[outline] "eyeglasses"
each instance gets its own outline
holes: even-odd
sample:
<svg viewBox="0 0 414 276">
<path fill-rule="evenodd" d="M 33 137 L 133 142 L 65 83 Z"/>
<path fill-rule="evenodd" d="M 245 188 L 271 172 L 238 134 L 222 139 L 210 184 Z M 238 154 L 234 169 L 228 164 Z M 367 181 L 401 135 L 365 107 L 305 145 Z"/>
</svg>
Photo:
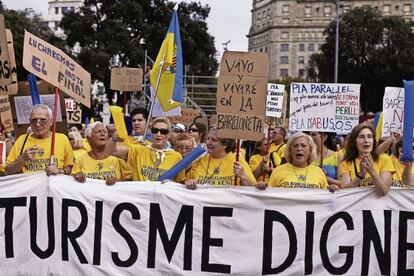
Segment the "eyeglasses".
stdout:
<svg viewBox="0 0 414 276">
<path fill-rule="evenodd" d="M 192 132 L 198 132 L 198 129 L 194 128 L 190 128 L 188 131 L 191 133 Z"/>
<path fill-rule="evenodd" d="M 176 146 L 176 149 L 179 150 L 191 151 L 193 148 L 194 147 L 182 146 Z"/>
<path fill-rule="evenodd" d="M 162 135 L 166 135 L 170 132 L 169 131 L 168 129 L 158 128 L 152 128 L 151 131 L 152 134 L 158 134 L 159 131 Z"/>
<path fill-rule="evenodd" d="M 40 118 L 33 118 L 31 119 L 30 120 L 30 124 L 35 125 L 36 123 L 40 123 L 42 125 L 46 124 L 49 120 L 50 119 Z"/>
</svg>

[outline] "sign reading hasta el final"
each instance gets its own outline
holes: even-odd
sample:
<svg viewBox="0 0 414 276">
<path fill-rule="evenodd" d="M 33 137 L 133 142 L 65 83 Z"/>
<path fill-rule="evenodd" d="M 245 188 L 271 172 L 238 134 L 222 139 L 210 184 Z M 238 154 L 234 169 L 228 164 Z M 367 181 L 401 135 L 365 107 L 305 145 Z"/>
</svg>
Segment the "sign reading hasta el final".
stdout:
<svg viewBox="0 0 414 276">
<path fill-rule="evenodd" d="M 26 31 L 25 32 L 23 54 L 23 65 L 25 69 L 58 88 L 77 101 L 90 108 L 91 75 L 71 58 L 59 49 Z"/>
<path fill-rule="evenodd" d="M 354 126 L 358 124 L 359 120 L 359 106 L 360 84 L 333 84 L 311 83 L 291 83 L 290 100 L 289 129 L 297 131 L 319 131 L 326 132 L 349 133 Z"/>
</svg>

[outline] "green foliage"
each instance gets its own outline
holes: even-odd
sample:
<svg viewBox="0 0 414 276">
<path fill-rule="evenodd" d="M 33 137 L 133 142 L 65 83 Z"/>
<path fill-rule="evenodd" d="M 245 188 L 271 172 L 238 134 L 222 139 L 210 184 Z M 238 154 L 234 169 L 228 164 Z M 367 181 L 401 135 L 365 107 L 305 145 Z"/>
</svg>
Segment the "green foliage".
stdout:
<svg viewBox="0 0 414 276">
<path fill-rule="evenodd" d="M 405 22 L 402 18 L 394 16 L 390 17 L 381 16 L 378 10 L 368 7 L 355 9 L 343 15 L 340 21 L 339 54 L 338 82 L 345 83 L 361 83 L 361 108 L 366 112 L 371 111 L 375 112 L 382 110 L 382 100 L 385 86 L 391 86 L 402 87 L 402 79 L 412 79 L 414 75 L 414 35 L 412 30 L 414 26 L 413 22 Z M 324 32 L 327 36 L 326 43 L 322 45 L 321 53 L 312 56 L 308 72 L 309 77 L 314 81 L 327 82 L 333 82 L 335 39 L 335 21 L 331 23 Z"/>
<path fill-rule="evenodd" d="M 103 80 L 105 84 L 109 84 L 110 70 L 110 60 L 113 56 L 118 54 L 123 66 L 138 67 L 144 65 L 144 46 L 148 51 L 148 56 L 155 60 L 171 19 L 174 3 L 169 1 L 157 0 L 136 1 L 132 0 L 85 0 L 84 5 L 78 12 L 72 12 L 66 15 L 61 22 L 61 27 L 65 30 L 68 45 L 73 47 L 77 41 L 82 48 L 81 52 L 78 56 L 81 65 L 91 73 L 93 79 Z M 214 38 L 208 34 L 207 25 L 205 21 L 211 9 L 198 3 L 179 3 L 178 13 L 180 24 L 184 64 L 190 64 L 192 69 L 196 74 L 209 75 L 214 75 L 218 66 L 215 58 L 216 50 L 214 46 Z M 143 38 L 145 40 L 146 46 L 140 44 Z"/>
<path fill-rule="evenodd" d="M 14 46 L 16 63 L 17 63 L 17 75 L 19 81 L 23 80 L 27 80 L 28 72 L 23 68 L 22 63 L 23 53 L 24 31 L 25 29 L 35 35 L 63 50 L 65 50 L 65 43 L 60 38 L 56 37 L 53 33 L 42 21 L 39 15 L 36 15 L 32 18 L 29 17 L 28 14 L 23 11 L 8 10 L 4 8 L 0 1 L 0 13 L 4 15 L 5 19 L 6 28 L 11 30 L 13 37 Z"/>
</svg>

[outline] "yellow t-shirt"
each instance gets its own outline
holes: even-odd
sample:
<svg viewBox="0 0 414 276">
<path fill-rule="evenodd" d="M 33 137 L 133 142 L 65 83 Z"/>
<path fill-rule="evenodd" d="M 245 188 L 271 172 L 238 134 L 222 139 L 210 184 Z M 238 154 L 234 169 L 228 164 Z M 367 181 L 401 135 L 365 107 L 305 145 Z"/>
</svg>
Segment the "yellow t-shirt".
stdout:
<svg viewBox="0 0 414 276">
<path fill-rule="evenodd" d="M 286 145 L 287 144 L 283 143 L 279 145 L 277 145 L 273 143 L 270 145 L 269 152 L 276 152 L 282 160 L 285 156 Z"/>
<path fill-rule="evenodd" d="M 73 151 L 74 159 L 74 164 L 75 162 L 75 161 L 81 157 L 82 155 L 87 154 L 87 151 L 83 148 L 79 149 Z"/>
<path fill-rule="evenodd" d="M 187 174 L 187 179 L 195 179 L 198 184 L 204 184 L 217 186 L 222 185 L 234 185 L 234 174 L 233 167 L 236 160 L 236 155 L 233 153 L 228 153 L 225 157 L 221 158 L 213 158 L 208 154 L 203 156 L 195 162 L 192 168 Z M 242 158 L 240 158 L 239 161 L 245 172 L 247 176 L 252 183 L 257 183 L 250 168 L 246 161 Z M 240 181 L 240 178 L 237 179 Z"/>
<path fill-rule="evenodd" d="M 48 166 L 50 162 L 51 148 L 51 143 L 52 139 L 51 136 L 45 139 L 36 139 L 30 134 L 24 146 L 23 152 L 30 147 L 37 145 L 39 150 L 38 152 L 32 160 L 26 162 L 22 169 L 22 173 L 36 172 L 44 170 Z M 60 133 L 56 133 L 55 140 L 55 150 L 54 154 L 56 161 L 56 166 L 60 169 L 67 166 L 73 166 L 73 151 L 70 143 L 66 135 Z M 19 156 L 25 140 L 27 133 L 19 137 L 16 142 L 13 146 L 10 152 L 6 163 L 10 164 L 16 160 Z"/>
<path fill-rule="evenodd" d="M 87 151 L 85 152 L 87 152 L 91 151 L 91 147 L 89 143 L 87 138 L 83 138 L 82 143 L 83 148 Z"/>
<path fill-rule="evenodd" d="M 272 187 L 297 188 L 311 188 L 328 189 L 328 183 L 325 174 L 322 169 L 315 165 L 311 164 L 304 168 L 300 168 L 296 167 L 289 163 L 286 163 L 275 168 L 272 173 L 269 180 L 269 186 Z"/>
<path fill-rule="evenodd" d="M 132 177 L 134 181 L 155 181 L 164 173 L 170 169 L 175 165 L 182 159 L 181 154 L 173 150 L 169 149 L 165 149 L 157 153 L 157 150 L 153 149 L 148 146 L 144 146 L 139 144 L 129 146 L 128 157 L 128 163 L 132 169 Z M 161 155 L 165 155 L 164 157 Z"/>
<path fill-rule="evenodd" d="M 376 162 L 374 160 L 374 167 L 375 171 L 379 174 L 382 172 L 389 172 L 392 174 L 396 171 L 390 157 L 389 156 L 385 154 L 381 154 Z M 350 177 L 350 181 L 353 181 L 356 177 L 356 173 L 354 166 L 354 162 L 350 161 L 350 162 L 343 161 L 342 163 L 341 161 L 340 174 L 340 178 L 343 174 L 348 173 Z M 365 179 L 361 180 L 359 185 L 360 187 L 365 186 L 372 186 L 373 182 L 371 177 L 368 173 L 365 175 Z M 359 171 L 359 166 L 361 161 L 358 157 L 355 161 L 355 163 L 358 173 Z"/>
<path fill-rule="evenodd" d="M 391 160 L 395 169 L 395 173 L 393 174 L 391 186 L 396 187 L 410 188 L 412 187 L 408 185 L 404 185 L 402 181 L 402 176 L 404 168 L 404 164 L 401 163 L 397 157 L 393 156 L 392 155 Z M 414 167 L 412 167 L 411 174 L 414 174 Z"/>
<path fill-rule="evenodd" d="M 76 160 L 71 173 L 72 175 L 81 172 L 85 173 L 86 177 L 94 179 L 105 180 L 109 177 L 116 177 L 117 181 L 122 179 L 119 159 L 117 157 L 111 156 L 101 160 L 96 160 L 92 158 L 89 154 L 83 154 L 80 158 Z"/>
<path fill-rule="evenodd" d="M 259 165 L 262 161 L 263 160 L 263 156 L 259 154 L 252 155 L 249 161 L 249 165 L 252 171 L 254 171 Z M 273 153 L 269 153 L 268 156 L 273 156 L 272 157 L 273 159 L 276 167 L 280 165 L 281 163 L 281 159 L 279 155 L 275 152 L 271 152 Z M 262 174 L 255 180 L 262 182 L 267 182 L 269 178 L 269 175 L 266 175 L 265 179 L 263 181 L 263 174 Z M 269 164 L 273 169 L 273 163 L 270 161 L 270 157 L 269 158 Z"/>
<path fill-rule="evenodd" d="M 129 135 L 128 138 L 130 145 L 138 144 L 142 145 L 142 143 L 138 141 L 137 137 Z M 152 143 L 151 141 L 147 140 L 145 141 L 145 145 L 151 145 Z M 125 141 L 123 144 L 126 145 Z"/>
</svg>

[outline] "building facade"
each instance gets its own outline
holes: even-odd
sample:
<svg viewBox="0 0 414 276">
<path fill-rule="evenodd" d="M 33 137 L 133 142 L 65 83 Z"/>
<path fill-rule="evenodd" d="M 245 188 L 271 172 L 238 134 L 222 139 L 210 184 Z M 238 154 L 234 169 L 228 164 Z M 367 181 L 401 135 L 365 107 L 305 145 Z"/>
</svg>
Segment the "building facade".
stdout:
<svg viewBox="0 0 414 276">
<path fill-rule="evenodd" d="M 64 33 L 62 29 L 58 26 L 65 13 L 67 13 L 71 11 L 76 10 L 83 4 L 83 0 L 50 0 L 48 3 L 48 14 L 43 16 L 43 21 L 47 23 L 48 27 L 54 32 L 56 36 L 60 37 L 64 37 Z"/>
<path fill-rule="evenodd" d="M 335 20 L 336 14 L 336 7 L 335 0 L 253 0 L 252 17 L 252 24 L 248 35 L 249 51 L 260 52 L 266 52 L 269 56 L 269 79 L 280 79 L 288 77 L 298 77 L 306 79 L 307 75 L 306 69 L 308 65 L 311 55 L 318 52 L 321 46 L 325 41 L 324 30 L 332 20 Z M 384 15 L 398 15 L 408 20 L 410 19 L 414 21 L 414 0 L 340 0 L 340 14 L 345 13 L 356 7 L 371 6 L 378 9 Z"/>
</svg>

